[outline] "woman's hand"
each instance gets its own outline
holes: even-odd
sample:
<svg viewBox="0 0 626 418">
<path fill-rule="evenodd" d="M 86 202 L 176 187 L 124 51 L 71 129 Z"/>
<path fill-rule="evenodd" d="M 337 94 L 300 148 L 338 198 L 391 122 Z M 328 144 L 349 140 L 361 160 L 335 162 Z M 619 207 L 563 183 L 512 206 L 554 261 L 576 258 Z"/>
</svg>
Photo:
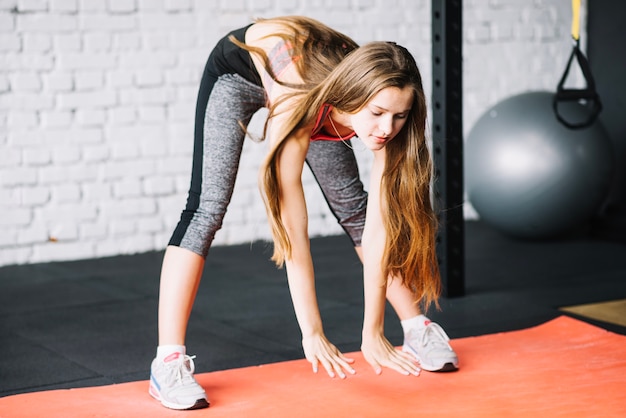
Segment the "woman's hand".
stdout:
<svg viewBox="0 0 626 418">
<path fill-rule="evenodd" d="M 420 369 L 417 365 L 414 358 L 409 354 L 396 350 L 390 342 L 381 334 L 374 334 L 366 335 L 364 332 L 361 349 L 365 359 L 373 368 L 376 374 L 382 374 L 382 367 L 388 367 L 404 375 L 412 375 L 419 376 Z"/>
<path fill-rule="evenodd" d="M 345 372 L 355 375 L 355 371 L 350 365 L 355 360 L 346 357 L 322 334 L 315 334 L 315 335 L 303 338 L 302 343 L 306 359 L 312 364 L 313 372 L 317 373 L 320 362 L 331 378 L 338 376 L 343 379 L 347 378 Z"/>
</svg>

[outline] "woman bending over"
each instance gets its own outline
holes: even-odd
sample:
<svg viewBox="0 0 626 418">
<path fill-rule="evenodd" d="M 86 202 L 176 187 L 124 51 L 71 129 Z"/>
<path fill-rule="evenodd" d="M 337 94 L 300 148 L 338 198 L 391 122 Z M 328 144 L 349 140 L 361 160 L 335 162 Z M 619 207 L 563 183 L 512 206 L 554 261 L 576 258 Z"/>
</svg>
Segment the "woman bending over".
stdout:
<svg viewBox="0 0 626 418">
<path fill-rule="evenodd" d="M 159 345 L 151 369 L 150 394 L 172 409 L 195 409 L 209 406 L 205 392 L 193 376 L 193 360 L 185 352 L 185 335 L 190 314 L 210 245 L 221 224 L 232 194 L 247 124 L 255 112 L 264 106 L 270 108 L 264 131 L 271 148 L 261 167 L 260 184 L 274 241 L 273 259 L 278 266 L 285 265 L 295 314 L 301 331 L 304 354 L 316 373 L 320 365 L 332 377 L 355 373 L 352 359 L 347 358 L 325 336 L 316 296 L 314 269 L 310 250 L 307 210 L 301 178 L 305 163 L 310 167 L 336 219 L 352 240 L 363 265 L 365 305 L 361 347 L 364 357 L 378 374 L 384 366 L 406 375 L 418 375 L 420 368 L 431 371 L 455 370 L 459 363 L 441 326 L 428 320 L 421 312 L 439 299 L 440 279 L 435 252 L 436 219 L 430 200 L 431 161 L 425 138 L 427 108 L 420 73 L 413 57 L 406 49 L 392 42 L 372 42 L 360 47 L 352 39 L 312 19 L 303 17 L 284 17 L 261 20 L 228 34 L 216 46 L 209 57 L 201 81 L 197 103 L 192 178 L 186 206 L 166 250 L 161 273 L 159 308 Z M 355 137 L 374 153 L 368 194 L 360 181 L 356 160 L 348 141 Z M 383 334 L 386 299 L 396 311 L 404 331 L 403 351 L 396 350 Z"/>
</svg>

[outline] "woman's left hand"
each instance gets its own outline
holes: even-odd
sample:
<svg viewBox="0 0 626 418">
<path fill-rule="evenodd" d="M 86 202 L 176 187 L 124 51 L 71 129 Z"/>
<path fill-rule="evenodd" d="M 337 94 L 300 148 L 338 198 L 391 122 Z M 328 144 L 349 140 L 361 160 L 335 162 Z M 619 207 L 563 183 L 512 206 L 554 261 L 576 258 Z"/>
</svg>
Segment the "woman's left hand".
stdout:
<svg viewBox="0 0 626 418">
<path fill-rule="evenodd" d="M 306 359 L 312 364 L 313 372 L 316 374 L 320 363 L 331 378 L 338 376 L 344 380 L 346 377 L 346 373 L 355 374 L 355 371 L 351 365 L 355 359 L 348 358 L 342 353 L 322 334 L 317 334 L 303 339 L 302 343 Z"/>
<path fill-rule="evenodd" d="M 420 369 L 417 365 L 414 358 L 409 354 L 396 350 L 390 342 L 381 334 L 374 334 L 366 335 L 364 332 L 361 350 L 365 359 L 373 368 L 376 374 L 382 374 L 382 367 L 388 367 L 404 375 L 410 375 L 419 376 Z"/>
</svg>

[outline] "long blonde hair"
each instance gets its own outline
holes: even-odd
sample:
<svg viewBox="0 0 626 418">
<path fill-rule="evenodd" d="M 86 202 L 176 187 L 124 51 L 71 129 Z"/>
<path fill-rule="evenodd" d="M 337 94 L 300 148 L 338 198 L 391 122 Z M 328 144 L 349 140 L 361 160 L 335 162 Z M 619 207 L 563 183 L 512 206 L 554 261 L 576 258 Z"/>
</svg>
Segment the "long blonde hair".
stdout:
<svg viewBox="0 0 626 418">
<path fill-rule="evenodd" d="M 387 236 L 382 261 L 384 277 L 398 278 L 413 292 L 417 300 L 427 307 L 438 300 L 441 285 L 435 249 L 437 222 L 430 200 L 430 182 L 432 174 L 432 164 L 425 137 L 427 108 L 420 73 L 415 60 L 406 48 L 391 42 L 372 42 L 355 49 L 355 43 L 343 35 L 311 19 L 291 17 L 285 22 L 286 26 L 296 30 L 286 41 L 294 44 L 294 53 L 302 58 L 296 62 L 304 84 L 294 91 L 294 95 L 300 95 L 298 105 L 292 108 L 290 121 L 283 125 L 261 168 L 260 183 L 274 240 L 274 252 L 272 259 L 280 267 L 291 254 L 291 244 L 281 219 L 281 194 L 278 169 L 281 152 L 288 138 L 298 129 L 313 125 L 322 106 L 327 103 L 344 113 L 357 113 L 379 92 L 388 87 L 413 89 L 414 101 L 404 126 L 394 139 L 386 145 L 386 161 L 381 183 L 381 209 Z M 310 36 L 322 36 L 323 45 L 314 46 L 319 40 Z M 270 109 L 269 118 L 273 116 L 274 107 Z M 302 41 L 309 46 L 297 47 Z"/>
</svg>

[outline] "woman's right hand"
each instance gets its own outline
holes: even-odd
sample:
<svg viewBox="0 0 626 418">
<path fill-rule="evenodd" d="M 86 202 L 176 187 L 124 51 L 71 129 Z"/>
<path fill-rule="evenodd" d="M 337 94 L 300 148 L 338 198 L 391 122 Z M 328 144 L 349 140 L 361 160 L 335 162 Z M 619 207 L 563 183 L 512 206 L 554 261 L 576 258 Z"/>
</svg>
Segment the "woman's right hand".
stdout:
<svg viewBox="0 0 626 418">
<path fill-rule="evenodd" d="M 320 363 L 331 378 L 338 376 L 344 380 L 346 377 L 346 372 L 350 374 L 356 374 L 351 365 L 355 360 L 347 357 L 346 357 L 322 334 L 315 334 L 311 336 L 303 338 L 302 343 L 306 359 L 312 364 L 313 372 L 317 373 Z"/>
</svg>

